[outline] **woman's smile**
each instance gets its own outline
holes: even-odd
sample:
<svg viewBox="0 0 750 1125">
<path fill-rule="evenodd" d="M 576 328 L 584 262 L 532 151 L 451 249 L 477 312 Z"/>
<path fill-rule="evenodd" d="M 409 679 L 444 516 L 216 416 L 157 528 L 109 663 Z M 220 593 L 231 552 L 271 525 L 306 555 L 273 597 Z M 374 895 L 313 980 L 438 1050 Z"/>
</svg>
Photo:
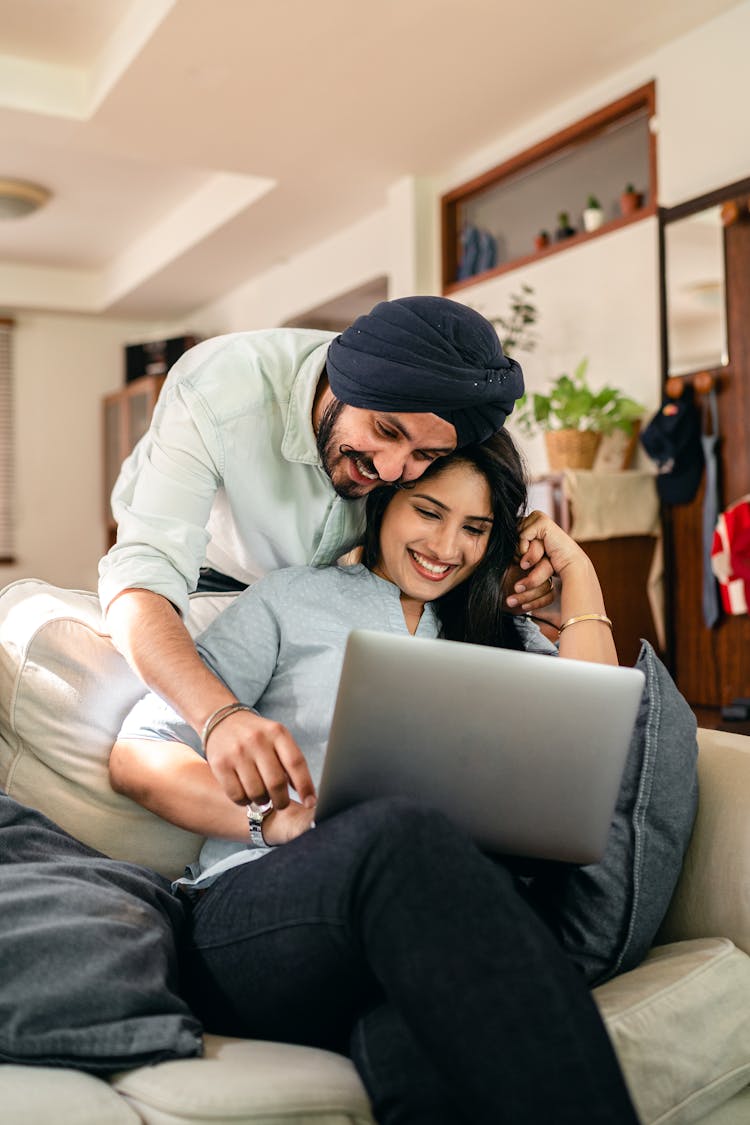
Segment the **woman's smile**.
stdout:
<svg viewBox="0 0 750 1125">
<path fill-rule="evenodd" d="M 433 581 L 440 581 L 451 571 L 455 569 L 455 564 L 444 563 L 434 559 L 430 559 L 412 549 L 407 548 L 408 553 L 411 557 L 415 565 L 415 569 L 426 578 Z"/>
</svg>

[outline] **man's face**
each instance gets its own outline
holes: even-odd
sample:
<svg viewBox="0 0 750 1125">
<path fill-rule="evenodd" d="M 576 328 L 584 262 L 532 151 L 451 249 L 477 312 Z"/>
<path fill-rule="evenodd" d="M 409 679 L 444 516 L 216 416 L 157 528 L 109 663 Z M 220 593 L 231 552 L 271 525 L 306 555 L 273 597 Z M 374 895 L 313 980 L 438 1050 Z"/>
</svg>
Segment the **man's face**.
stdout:
<svg viewBox="0 0 750 1125">
<path fill-rule="evenodd" d="M 379 412 L 349 406 L 334 399 L 323 412 L 317 432 L 318 447 L 323 465 L 337 493 L 347 499 L 363 497 L 380 485 L 414 480 L 420 476 L 432 461 L 451 452 L 456 446 L 456 430 L 449 422 L 433 414 Z"/>
</svg>

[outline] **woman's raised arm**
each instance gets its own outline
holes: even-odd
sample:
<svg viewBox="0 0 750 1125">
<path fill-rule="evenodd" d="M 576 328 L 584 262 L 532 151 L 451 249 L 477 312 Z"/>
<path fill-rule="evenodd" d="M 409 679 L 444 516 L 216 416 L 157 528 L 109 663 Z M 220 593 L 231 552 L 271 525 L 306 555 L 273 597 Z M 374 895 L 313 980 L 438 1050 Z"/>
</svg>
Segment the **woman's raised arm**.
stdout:
<svg viewBox="0 0 750 1125">
<path fill-rule="evenodd" d="M 594 662 L 617 665 L 618 660 L 611 626 L 607 617 L 602 592 L 593 564 L 580 546 L 545 513 L 534 511 L 522 521 L 520 535 L 520 553 L 521 559 L 535 541 L 541 543 L 561 584 L 560 593 L 560 633 L 559 650 L 561 656 Z"/>
</svg>

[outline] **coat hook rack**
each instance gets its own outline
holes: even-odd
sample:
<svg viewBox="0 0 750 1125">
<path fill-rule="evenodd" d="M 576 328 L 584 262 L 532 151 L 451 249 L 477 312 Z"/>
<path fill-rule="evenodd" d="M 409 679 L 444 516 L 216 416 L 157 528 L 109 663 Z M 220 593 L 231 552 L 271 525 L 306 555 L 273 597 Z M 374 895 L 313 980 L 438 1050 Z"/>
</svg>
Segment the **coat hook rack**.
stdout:
<svg viewBox="0 0 750 1125">
<path fill-rule="evenodd" d="M 668 379 L 665 385 L 665 391 L 667 396 L 672 399 L 678 399 L 682 394 L 686 383 L 691 384 L 698 395 L 708 395 L 714 388 L 718 389 L 718 380 L 710 371 L 703 371 L 691 375 L 673 376 Z"/>
</svg>

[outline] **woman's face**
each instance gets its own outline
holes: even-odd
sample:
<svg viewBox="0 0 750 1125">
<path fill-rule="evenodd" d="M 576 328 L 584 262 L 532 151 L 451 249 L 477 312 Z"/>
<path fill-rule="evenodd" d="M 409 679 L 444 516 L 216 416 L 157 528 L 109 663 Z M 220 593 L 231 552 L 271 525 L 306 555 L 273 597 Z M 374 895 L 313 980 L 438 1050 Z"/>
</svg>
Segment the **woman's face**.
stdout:
<svg viewBox="0 0 750 1125">
<path fill-rule="evenodd" d="M 486 552 L 493 521 L 490 488 L 484 475 L 471 465 L 459 462 L 424 480 L 420 480 L 411 488 L 398 491 L 388 505 L 382 520 L 379 559 L 373 572 L 398 586 L 407 596 L 423 601 L 434 600 L 467 579 L 476 569 Z"/>
</svg>

